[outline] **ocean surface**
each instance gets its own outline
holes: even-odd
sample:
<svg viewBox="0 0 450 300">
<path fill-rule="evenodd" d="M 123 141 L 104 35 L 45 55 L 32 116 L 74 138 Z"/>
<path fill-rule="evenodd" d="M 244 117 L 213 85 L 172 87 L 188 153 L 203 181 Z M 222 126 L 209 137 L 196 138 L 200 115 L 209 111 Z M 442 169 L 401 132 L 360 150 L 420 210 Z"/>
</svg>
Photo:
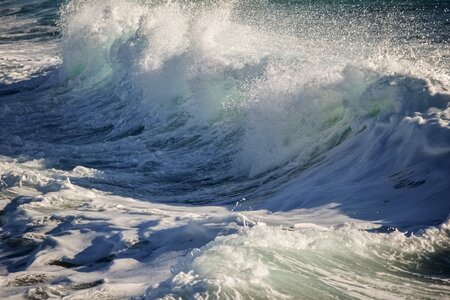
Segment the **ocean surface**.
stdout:
<svg viewBox="0 0 450 300">
<path fill-rule="evenodd" d="M 324 1 L 236 0 L 232 1 L 82 0 L 1 0 L 0 13 L 0 299 L 450 299 L 450 1 Z"/>
</svg>

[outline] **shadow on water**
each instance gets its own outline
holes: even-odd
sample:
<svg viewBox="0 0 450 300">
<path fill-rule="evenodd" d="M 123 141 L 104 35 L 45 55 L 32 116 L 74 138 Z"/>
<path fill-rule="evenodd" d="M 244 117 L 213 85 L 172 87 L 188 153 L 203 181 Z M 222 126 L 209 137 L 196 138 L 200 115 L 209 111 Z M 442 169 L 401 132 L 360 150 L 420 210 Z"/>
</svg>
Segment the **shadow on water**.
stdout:
<svg viewBox="0 0 450 300">
<path fill-rule="evenodd" d="M 60 243 L 59 239 L 69 239 L 72 234 L 78 232 L 83 235 L 94 236 L 89 246 L 83 249 L 73 257 L 62 257 L 44 262 L 48 265 L 69 269 L 79 272 L 105 271 L 112 267 L 114 260 L 129 258 L 144 263 L 152 262 L 160 256 L 173 251 L 185 253 L 194 248 L 200 248 L 213 240 L 219 235 L 228 235 L 237 232 L 237 229 L 223 227 L 206 220 L 194 220 L 184 224 L 161 230 L 151 230 L 159 225 L 160 220 L 150 220 L 139 224 L 137 228 L 137 240 L 131 245 L 126 243 L 123 238 L 123 228 L 119 228 L 109 223 L 107 219 L 82 216 L 60 216 L 50 215 L 46 217 L 52 222 L 56 222 L 57 226 L 45 233 L 45 237 L 27 235 L 27 233 L 37 232 L 45 228 L 45 224 L 29 224 L 30 220 L 23 210 L 18 210 L 19 206 L 36 201 L 31 197 L 17 197 L 10 202 L 1 212 L 2 219 L 7 221 L 2 226 L 2 231 L 0 235 L 0 264 L 5 266 L 6 270 L 11 273 L 24 271 L 40 257 L 44 254 L 59 250 L 58 247 L 68 247 L 64 243 Z"/>
</svg>

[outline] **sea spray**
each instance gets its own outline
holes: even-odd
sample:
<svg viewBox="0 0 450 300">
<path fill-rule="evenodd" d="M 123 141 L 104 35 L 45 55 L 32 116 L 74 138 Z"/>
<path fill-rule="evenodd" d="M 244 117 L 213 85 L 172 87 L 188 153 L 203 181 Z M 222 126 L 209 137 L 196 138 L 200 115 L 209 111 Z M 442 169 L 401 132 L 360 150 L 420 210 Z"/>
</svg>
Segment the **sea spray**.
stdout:
<svg viewBox="0 0 450 300">
<path fill-rule="evenodd" d="M 0 4 L 0 13 L 9 19 L 0 24 L 0 155 L 1 240 L 0 245 L 1 297 L 119 297 L 147 297 L 288 298 L 301 294 L 304 298 L 448 298 L 448 234 L 450 147 L 448 8 L 445 2 L 397 2 L 225 1 L 67 1 L 63 3 L 33 0 L 25 6 L 10 0 Z"/>
</svg>

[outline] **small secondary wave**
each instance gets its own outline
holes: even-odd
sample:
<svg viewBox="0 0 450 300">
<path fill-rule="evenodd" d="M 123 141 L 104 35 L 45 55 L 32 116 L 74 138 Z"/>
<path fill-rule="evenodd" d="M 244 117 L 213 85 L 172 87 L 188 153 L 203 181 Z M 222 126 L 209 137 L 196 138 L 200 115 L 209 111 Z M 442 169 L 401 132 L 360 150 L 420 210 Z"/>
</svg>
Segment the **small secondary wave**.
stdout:
<svg viewBox="0 0 450 300">
<path fill-rule="evenodd" d="M 401 298 L 416 299 L 440 297 L 444 298 L 450 294 L 448 263 L 450 234 L 448 222 L 438 228 L 430 229 L 418 236 L 408 236 L 397 231 L 389 234 L 371 233 L 347 226 L 331 229 L 320 227 L 280 228 L 259 224 L 240 233 L 218 238 L 209 244 L 188 254 L 173 271 L 173 276 L 157 288 L 148 290 L 147 299 L 177 299 L 185 297 L 199 299 L 291 299 L 294 294 L 295 298 L 308 299 L 330 299 L 334 298 L 365 299 L 397 299 Z"/>
</svg>

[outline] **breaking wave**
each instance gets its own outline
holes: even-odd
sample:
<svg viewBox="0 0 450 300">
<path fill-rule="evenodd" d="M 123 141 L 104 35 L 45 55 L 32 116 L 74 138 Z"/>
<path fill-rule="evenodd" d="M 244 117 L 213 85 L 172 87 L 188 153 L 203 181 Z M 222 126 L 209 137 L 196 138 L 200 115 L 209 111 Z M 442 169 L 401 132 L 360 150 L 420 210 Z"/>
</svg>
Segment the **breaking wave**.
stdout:
<svg viewBox="0 0 450 300">
<path fill-rule="evenodd" d="M 179 204 L 222 206 L 234 212 L 262 210 L 283 220 L 283 213 L 329 207 L 348 217 L 394 227 L 401 231 L 363 230 L 351 226 L 333 227 L 279 228 L 260 223 L 223 237 L 215 227 L 200 237 L 193 237 L 195 247 L 186 246 L 169 279 L 147 290 L 148 298 L 284 298 L 300 294 L 304 299 L 377 297 L 387 299 L 404 295 L 408 298 L 449 297 L 448 268 L 450 193 L 450 84 L 447 10 L 424 5 L 390 7 L 375 4 L 345 5 L 295 3 L 288 1 L 166 1 L 72 0 L 60 6 L 58 27 L 39 27 L 46 37 L 33 37 L 40 62 L 25 68 L 27 58 L 0 45 L 0 52 L 16 56 L 1 61 L 14 71 L 0 73 L 0 168 L 0 190 L 37 190 L 44 198 L 27 198 L 7 207 L 12 216 L 20 215 L 31 225 L 35 206 L 60 207 L 88 212 L 75 190 L 90 189 L 87 195 L 104 201 L 110 194 L 156 203 L 175 204 L 177 214 Z M 20 18 L 7 29 L 12 38 L 22 37 Z M 226 218 L 215 225 L 233 233 L 235 222 Z M 112 260 L 128 251 L 120 235 L 120 253 L 105 253 Z M 5 228 L 17 229 L 12 218 L 5 218 Z M 123 209 L 102 204 L 97 205 L 106 211 Z M 317 213 L 314 223 L 319 223 L 328 216 Z M 51 40 L 51 52 L 47 58 L 44 54 Z M 142 239 L 143 224 L 135 228 Z M 85 263 L 84 257 L 69 268 Z M 407 229 L 419 236 L 401 233 Z M 419 15 L 424 19 L 413 23 Z M 77 204 L 69 204 L 73 196 Z"/>
</svg>

